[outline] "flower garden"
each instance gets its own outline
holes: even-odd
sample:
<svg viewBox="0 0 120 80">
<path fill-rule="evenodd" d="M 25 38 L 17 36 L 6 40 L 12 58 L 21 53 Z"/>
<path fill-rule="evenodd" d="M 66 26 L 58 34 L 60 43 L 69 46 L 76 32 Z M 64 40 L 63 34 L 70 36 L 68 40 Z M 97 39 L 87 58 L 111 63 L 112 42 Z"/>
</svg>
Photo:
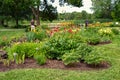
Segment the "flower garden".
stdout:
<svg viewBox="0 0 120 80">
<path fill-rule="evenodd" d="M 82 71 L 95 70 L 104 70 L 102 69 L 107 68 L 106 70 L 101 73 L 101 77 L 105 72 L 112 72 L 112 68 L 115 69 L 114 63 L 119 62 L 119 54 L 120 48 L 119 50 L 120 44 L 119 46 L 120 40 L 119 42 L 120 36 L 119 38 L 120 32 L 120 28 L 118 27 L 110 27 L 111 23 L 106 24 L 108 23 L 102 24 L 105 26 L 89 24 L 91 25 L 90 26 L 86 28 L 84 27 L 76 26 L 73 23 L 59 24 L 60 27 L 57 27 L 58 25 L 53 28 L 48 28 L 50 27 L 45 28 L 41 27 L 37 27 L 35 31 L 32 31 L 24 32 L 24 34 L 20 34 L 9 39 L 5 34 L 4 37 L 1 31 L 0 33 L 1 37 L 0 42 L 1 55 L 0 62 L 0 66 L 2 66 L 6 68 L 0 71 L 5 71 L 13 69 L 16 64 L 16 66 L 20 66 L 26 64 L 27 64 L 26 60 L 31 60 L 36 62 L 37 66 L 37 68 L 50 68 L 59 69 L 60 64 L 65 67 L 60 67 L 60 69 L 78 70 Z M 50 67 L 46 67 L 48 63 L 52 62 L 50 63 L 52 63 Z M 82 75 L 82 77 L 89 74 L 86 73 Z M 112 80 L 112 79 L 107 78 L 107 79 L 104 80 Z M 80 69 L 84 67 L 87 66 L 85 69 Z M 5 52 L 6 54 L 4 55 L 1 53 Z M 30 68 L 34 68 L 34 66 L 32 67 L 27 67 Z M 33 65 L 32 62 L 28 62 Z M 118 72 L 115 72 L 113 70 L 114 74 Z M 88 78 L 86 79 L 81 79 L 83 80 L 87 80 Z M 105 79 L 97 79 L 99 80 L 103 80 Z M 21 67 L 15 67 L 18 68 L 23 68 Z M 118 65 L 115 65 L 117 66 L 120 64 L 118 63 Z M 54 65 L 58 65 L 58 66 L 54 66 Z M 61 78 L 57 79 L 61 80 Z M 13 67 L 13 68 L 10 67 L 14 66 Z M 76 71 L 75 74 L 77 74 Z M 93 74 L 95 74 L 94 71 Z M 92 77 L 89 78 L 92 79 Z M 27 65 L 28 66 L 31 64 Z M 51 79 L 46 79 L 49 80 Z M 117 80 L 119 79 L 114 79 Z"/>
</svg>

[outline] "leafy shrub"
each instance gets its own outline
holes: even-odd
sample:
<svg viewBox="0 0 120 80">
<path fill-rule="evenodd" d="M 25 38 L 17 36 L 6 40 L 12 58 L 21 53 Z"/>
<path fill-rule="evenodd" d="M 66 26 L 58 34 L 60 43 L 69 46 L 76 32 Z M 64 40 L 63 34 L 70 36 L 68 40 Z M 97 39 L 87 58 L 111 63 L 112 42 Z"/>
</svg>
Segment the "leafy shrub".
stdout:
<svg viewBox="0 0 120 80">
<path fill-rule="evenodd" d="M 46 57 L 44 53 L 42 54 L 43 53 L 35 55 L 34 54 L 34 58 L 38 63 L 38 64 L 42 65 L 45 64 L 46 60 Z"/>
<path fill-rule="evenodd" d="M 98 33 L 102 36 L 110 36 L 110 38 L 113 34 L 112 30 L 110 29 L 112 28 L 103 28 L 99 30 L 98 29 Z"/>
<path fill-rule="evenodd" d="M 77 52 L 80 56 L 81 54 L 81 60 L 84 60 L 84 57 L 90 53 L 91 51 L 92 53 L 93 47 L 84 43 L 81 43 L 77 49 L 76 47 L 76 54 Z"/>
<path fill-rule="evenodd" d="M 93 44 L 94 45 L 99 44 L 100 40 L 100 38 L 95 36 L 94 37 L 90 37 L 87 41 L 89 44 Z"/>
<path fill-rule="evenodd" d="M 22 43 L 20 44 L 16 44 L 11 47 L 7 49 L 9 59 L 11 60 L 15 60 L 17 64 L 18 63 L 24 63 L 25 56 L 26 57 L 33 57 L 35 55 L 39 55 L 41 52 L 42 51 L 43 51 L 41 47 L 43 44 L 33 43 Z M 41 50 L 38 50 L 39 49 Z M 42 53 L 43 53 L 44 52 L 42 52 Z"/>
<path fill-rule="evenodd" d="M 48 37 L 48 36 L 45 30 L 41 29 L 42 30 L 38 30 L 35 34 L 35 39 L 40 40 L 42 40 Z"/>
<path fill-rule="evenodd" d="M 63 61 L 65 65 L 70 65 L 76 62 L 79 62 L 81 57 L 82 56 L 78 54 L 74 51 L 73 51 L 69 53 L 65 53 L 62 57 L 62 61 Z"/>
<path fill-rule="evenodd" d="M 120 32 L 118 29 L 112 28 L 112 32 L 116 35 L 118 35 Z"/>
<path fill-rule="evenodd" d="M 103 61 L 105 61 L 104 57 L 98 52 L 95 50 L 93 50 L 93 51 L 85 56 L 84 59 L 87 64 L 92 64 L 97 65 L 101 63 Z"/>
<path fill-rule="evenodd" d="M 46 44 L 47 48 L 47 52 L 48 58 L 55 59 L 61 59 L 62 55 L 66 53 L 67 52 L 68 52 L 73 49 L 76 49 L 79 45 L 81 42 L 80 37 L 76 37 L 76 39 L 74 35 L 70 35 L 69 33 L 67 34 L 65 33 L 62 35 L 59 34 L 59 36 L 57 35 L 55 35 L 52 37 L 50 39 Z M 77 39 L 78 38 L 80 39 Z"/>
</svg>

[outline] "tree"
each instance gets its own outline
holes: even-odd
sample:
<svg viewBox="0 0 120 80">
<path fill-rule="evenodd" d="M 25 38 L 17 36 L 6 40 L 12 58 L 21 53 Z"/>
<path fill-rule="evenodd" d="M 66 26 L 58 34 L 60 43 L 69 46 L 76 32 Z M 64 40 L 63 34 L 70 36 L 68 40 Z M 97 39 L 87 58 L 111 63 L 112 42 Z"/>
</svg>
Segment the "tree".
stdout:
<svg viewBox="0 0 120 80">
<path fill-rule="evenodd" d="M 94 11 L 94 15 L 98 18 L 112 18 L 111 15 L 112 9 L 112 5 L 111 5 L 113 0 L 91 0 L 92 2 L 92 6 L 94 7 L 90 8 Z"/>
<path fill-rule="evenodd" d="M 33 12 L 35 18 L 37 22 L 37 25 L 40 25 L 40 18 L 39 20 L 40 14 L 40 8 L 42 5 L 43 4 L 47 4 L 48 1 L 54 2 L 56 0 L 0 0 L 0 10 L 2 10 L 0 13 L 0 14 L 10 16 L 15 19 L 17 27 L 18 25 L 18 21 L 23 18 L 28 16 L 29 14 L 30 12 L 31 14 L 30 10 L 31 8 L 32 14 Z M 67 2 L 69 5 L 78 6 L 76 7 L 81 7 L 82 5 L 82 0 L 59 0 L 59 2 L 61 5 Z M 53 12 L 53 13 L 55 12 L 56 14 L 56 12 L 55 8 L 54 8 L 50 6 L 46 6 L 48 7 L 43 9 L 46 9 L 42 11 L 47 12 L 46 10 L 49 10 L 51 14 Z M 51 11 L 52 8 L 53 11 Z M 53 15 L 55 16 L 57 14 Z M 49 20 L 51 20 L 50 17 Z M 3 4 L 5 5 L 2 5 Z"/>
<path fill-rule="evenodd" d="M 112 4 L 113 5 L 112 14 L 113 19 L 120 21 L 120 14 L 119 16 L 120 10 L 120 0 L 114 0 Z"/>
<path fill-rule="evenodd" d="M 46 5 L 45 8 L 41 13 L 41 18 L 42 20 L 46 20 L 53 21 L 55 19 L 57 19 L 58 15 L 56 7 L 54 7 L 51 5 Z"/>
<path fill-rule="evenodd" d="M 28 16 L 31 12 L 30 13 L 31 9 L 29 8 L 30 4 L 29 6 L 30 3 L 29 0 L 1 0 L 0 2 L 2 3 L 1 8 L 1 12 L 2 16 L 10 16 L 15 19 L 16 23 L 16 26 L 18 26 L 18 22 L 20 19 L 28 17 Z"/>
<path fill-rule="evenodd" d="M 47 4 L 48 0 L 42 0 L 44 1 L 36 0 L 30 0 L 33 4 L 31 6 L 32 11 L 36 19 L 37 23 L 37 25 L 40 25 L 40 18 L 39 20 L 40 13 L 39 9 L 42 4 Z M 82 0 L 59 0 L 59 4 L 62 5 L 64 5 L 64 3 L 69 3 L 67 4 L 71 5 L 78 7 L 81 7 L 82 5 Z M 50 0 L 48 1 L 54 2 L 56 0 Z M 49 7 L 51 7 L 50 5 Z M 45 7 L 45 9 L 46 9 L 46 8 Z"/>
</svg>

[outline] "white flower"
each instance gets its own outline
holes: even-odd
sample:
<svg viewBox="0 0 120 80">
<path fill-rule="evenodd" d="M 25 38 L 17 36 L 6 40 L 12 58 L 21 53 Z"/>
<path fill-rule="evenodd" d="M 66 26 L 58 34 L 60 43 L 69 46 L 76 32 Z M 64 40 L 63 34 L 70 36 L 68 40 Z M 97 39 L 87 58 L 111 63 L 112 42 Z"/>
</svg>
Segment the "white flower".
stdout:
<svg viewBox="0 0 120 80">
<path fill-rule="evenodd" d="M 13 56 L 17 56 L 17 53 L 13 53 Z"/>
</svg>

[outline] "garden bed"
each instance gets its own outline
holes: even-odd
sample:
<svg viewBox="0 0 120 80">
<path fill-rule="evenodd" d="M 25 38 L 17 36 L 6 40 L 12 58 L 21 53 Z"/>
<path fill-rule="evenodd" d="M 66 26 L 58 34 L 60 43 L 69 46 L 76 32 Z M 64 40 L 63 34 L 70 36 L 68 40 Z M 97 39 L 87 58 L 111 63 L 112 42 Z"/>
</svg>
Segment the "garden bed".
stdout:
<svg viewBox="0 0 120 80">
<path fill-rule="evenodd" d="M 101 42 L 97 43 L 99 44 L 87 43 L 90 45 L 104 45 L 112 43 L 112 41 L 105 41 Z"/>
<path fill-rule="evenodd" d="M 26 58 L 24 64 L 16 64 L 15 62 L 11 62 L 9 66 L 6 66 L 2 64 L 4 63 L 0 62 L 0 72 L 7 71 L 15 69 L 19 69 L 34 68 L 45 68 L 56 69 L 71 70 L 97 70 L 106 69 L 110 67 L 110 65 L 109 64 L 105 62 L 99 65 L 95 66 L 86 64 L 82 62 L 77 63 L 71 66 L 65 66 L 63 62 L 62 61 L 54 60 L 47 60 L 47 62 L 43 65 L 41 65 L 37 64 L 37 63 L 34 59 L 30 58 Z"/>
</svg>

